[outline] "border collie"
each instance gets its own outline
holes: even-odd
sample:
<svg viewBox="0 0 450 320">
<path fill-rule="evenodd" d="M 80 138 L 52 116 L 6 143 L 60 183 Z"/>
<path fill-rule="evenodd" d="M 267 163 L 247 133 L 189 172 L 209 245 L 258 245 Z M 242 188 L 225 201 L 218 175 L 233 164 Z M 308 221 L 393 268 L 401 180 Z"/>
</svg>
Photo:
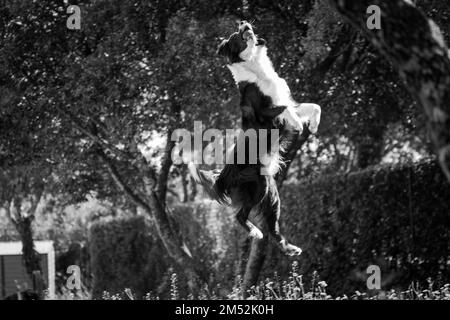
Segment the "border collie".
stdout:
<svg viewBox="0 0 450 320">
<path fill-rule="evenodd" d="M 266 41 L 256 36 L 251 25 L 243 20 L 239 25 L 239 30 L 221 43 L 219 47 L 218 53 L 228 58 L 230 63 L 228 66 L 238 87 L 241 97 L 240 105 L 242 114 L 242 129 L 280 129 L 280 143 L 293 132 L 301 133 L 306 130 L 313 134 L 317 132 L 320 120 L 321 110 L 319 106 L 314 104 L 298 104 L 293 100 L 288 86 L 285 80 L 279 77 L 275 71 L 267 54 Z M 257 164 L 227 164 L 220 173 L 200 170 L 191 162 L 188 166 L 195 181 L 203 186 L 207 194 L 220 203 L 230 205 L 237 209 L 236 219 L 249 233 L 250 238 L 263 239 L 263 233 L 252 223 L 248 219 L 252 210 L 263 215 L 269 233 L 275 240 L 285 254 L 292 256 L 301 254 L 301 249 L 287 242 L 280 232 L 279 220 L 280 216 L 280 199 L 275 178 L 281 167 L 282 161 L 280 154 L 281 150 L 276 150 L 265 155 L 266 159 L 258 158 Z M 261 169 L 265 169 L 266 174 L 262 176 Z M 232 156 L 236 157 L 236 147 Z"/>
</svg>

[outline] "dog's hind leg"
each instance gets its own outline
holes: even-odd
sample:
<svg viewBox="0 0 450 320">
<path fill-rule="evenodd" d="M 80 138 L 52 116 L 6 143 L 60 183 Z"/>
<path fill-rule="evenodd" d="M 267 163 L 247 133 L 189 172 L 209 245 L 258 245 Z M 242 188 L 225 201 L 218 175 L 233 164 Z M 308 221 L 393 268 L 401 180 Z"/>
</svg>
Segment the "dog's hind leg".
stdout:
<svg viewBox="0 0 450 320">
<path fill-rule="evenodd" d="M 268 221 L 269 227 L 269 232 L 271 235 L 276 241 L 278 245 L 285 254 L 289 256 L 294 256 L 299 255 L 302 253 L 302 249 L 294 245 L 289 243 L 281 234 L 279 230 L 279 224 L 278 220 L 274 220 L 272 221 Z"/>
<path fill-rule="evenodd" d="M 251 238 L 262 239 L 263 237 L 263 233 L 252 223 L 248 220 L 248 218 L 252 208 L 243 206 L 238 212 L 236 216 L 237 221 L 241 224 L 248 233 Z"/>
<path fill-rule="evenodd" d="M 264 212 L 266 215 L 266 221 L 268 226 L 268 230 L 270 234 L 284 253 L 289 256 L 293 256 L 300 255 L 303 251 L 298 247 L 289 243 L 281 234 L 280 229 L 279 221 L 281 209 L 279 197 L 278 192 L 275 188 L 271 188 L 268 195 L 266 199 L 267 202 L 264 206 Z"/>
</svg>

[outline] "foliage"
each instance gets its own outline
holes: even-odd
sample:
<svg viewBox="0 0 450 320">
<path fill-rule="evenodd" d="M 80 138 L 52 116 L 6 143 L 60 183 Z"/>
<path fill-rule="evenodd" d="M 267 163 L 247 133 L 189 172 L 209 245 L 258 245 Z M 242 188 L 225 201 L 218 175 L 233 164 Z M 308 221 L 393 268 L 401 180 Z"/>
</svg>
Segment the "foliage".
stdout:
<svg viewBox="0 0 450 320">
<path fill-rule="evenodd" d="M 286 185 L 283 190 L 282 201 L 282 229 L 289 240 L 301 247 L 304 251 L 299 262 L 299 270 L 306 275 L 317 270 L 330 285 L 330 292 L 339 293 L 365 288 L 366 268 L 373 264 L 380 266 L 382 274 L 382 289 L 404 287 L 414 280 L 425 281 L 427 277 L 431 277 L 442 283 L 450 278 L 448 263 L 449 259 L 450 227 L 449 215 L 450 209 L 450 189 L 438 165 L 433 161 L 427 161 L 407 166 L 386 166 L 376 167 L 353 173 L 323 176 L 313 181 Z M 278 249 L 273 247 L 265 270 L 279 270 L 282 275 L 289 268 L 287 258 L 279 256 Z"/>
<path fill-rule="evenodd" d="M 125 286 L 138 293 L 151 291 L 162 297 L 168 297 L 170 293 L 165 286 L 170 280 L 171 275 L 174 271 L 180 275 L 181 290 L 184 295 L 188 290 L 184 285 L 188 282 L 194 280 L 186 277 L 182 267 L 177 266 L 167 255 L 164 250 L 161 242 L 155 235 L 155 225 L 141 216 L 96 222 L 92 225 L 89 240 L 89 245 L 91 249 L 91 266 L 94 280 L 93 297 L 99 297 L 104 290 L 114 294 L 118 292 Z M 238 239 L 244 235 L 243 231 L 234 227 L 234 220 L 230 210 L 222 208 L 212 202 L 200 203 L 181 204 L 174 206 L 171 217 L 179 227 L 178 231 L 186 241 L 187 246 L 192 255 L 200 258 L 196 262 L 209 277 L 209 286 L 213 287 L 222 282 L 225 287 L 215 290 L 222 295 L 232 287 L 230 280 L 236 276 L 239 257 L 239 243 Z"/>
<path fill-rule="evenodd" d="M 407 290 L 400 291 L 396 290 L 392 290 L 386 291 L 382 290 L 367 292 L 361 292 L 357 291 L 351 294 L 345 294 L 334 297 L 327 293 L 328 284 L 320 278 L 317 272 L 313 272 L 310 283 L 305 283 L 303 275 L 298 273 L 298 262 L 294 261 L 288 277 L 283 279 L 275 275 L 274 277 L 266 279 L 256 286 L 252 288 L 247 300 L 450 300 L 450 285 L 446 284 L 441 287 L 436 287 L 433 281 L 429 281 L 427 287 L 421 287 L 415 283 L 411 283 Z M 149 292 L 144 297 L 140 297 L 133 293 L 131 289 L 127 288 L 117 293 L 112 294 L 107 291 L 103 292 L 102 297 L 103 300 L 160 300 L 161 298 L 153 293 Z M 232 300 L 243 300 L 243 294 L 238 277 L 232 290 L 226 297 L 219 297 L 215 294 L 204 290 L 201 295 L 195 298 L 198 300 L 214 300 L 218 298 Z M 192 299 L 193 295 L 189 293 L 186 297 L 178 295 L 178 275 L 173 273 L 169 284 L 171 291 L 170 300 Z M 67 293 L 64 297 L 68 300 L 81 299 Z M 81 300 L 89 299 L 89 295 L 85 295 Z"/>
<path fill-rule="evenodd" d="M 322 105 L 324 115 L 319 140 L 314 140 L 290 168 L 293 183 L 306 176 L 355 170 L 379 163 L 390 156 L 395 162 L 411 160 L 413 152 L 425 157 L 430 152 L 423 119 L 390 64 L 321 0 L 288 0 L 280 2 L 261 0 L 230 0 L 76 1 L 82 8 L 82 31 L 70 31 L 65 28 L 67 15 L 63 1 L 21 1 L 4 1 L 0 5 L 0 172 L 6 181 L 10 180 L 6 170 L 21 172 L 22 168 L 39 168 L 47 192 L 64 205 L 80 203 L 91 197 L 110 202 L 114 208 L 137 213 L 138 205 L 115 183 L 118 176 L 138 199 L 151 200 L 147 178 L 158 174 L 163 209 L 175 205 L 166 200 L 164 186 L 169 184 L 169 191 L 176 194 L 179 189 L 175 184 L 182 169 L 170 163 L 168 138 L 173 129 L 179 127 L 191 129 L 194 120 L 201 120 L 210 127 L 225 128 L 236 127 L 239 114 L 233 80 L 215 51 L 221 37 L 235 29 L 235 20 L 245 18 L 255 22 L 257 32 L 268 41 L 269 54 L 281 76 L 285 78 L 299 102 L 311 101 Z M 395 260 L 414 267 L 422 278 L 423 261 L 413 262 L 415 257 L 431 256 L 436 248 L 428 245 L 428 252 L 414 252 L 406 241 L 408 232 L 413 232 L 416 245 L 432 243 L 418 227 L 395 230 L 409 221 L 409 204 L 394 199 L 391 194 L 403 186 L 394 184 L 395 179 L 406 181 L 399 168 L 386 174 L 369 171 L 330 178 L 326 175 L 312 184 L 315 195 L 304 186 L 287 188 L 285 212 L 308 212 L 301 217 L 285 214 L 284 218 L 292 238 L 301 244 L 314 238 L 314 256 L 305 260 L 324 269 L 344 257 L 332 257 L 331 252 L 343 244 L 330 236 L 329 232 L 345 230 L 373 239 L 365 240 L 369 246 L 380 236 L 363 221 L 358 210 L 383 228 L 385 236 L 392 236 L 392 240 L 383 238 L 383 246 L 391 241 L 397 251 L 389 254 Z M 240 232 L 229 226 L 234 224 L 231 213 L 216 226 L 208 212 L 209 205 L 173 209 L 170 229 L 176 230 L 185 241 L 212 278 L 211 283 L 230 283 L 236 272 Z M 423 217 L 426 206 L 434 217 L 446 201 L 419 203 L 419 199 L 442 199 L 442 180 L 427 180 L 418 173 L 423 188 L 414 191 L 412 216 L 425 226 L 431 237 L 446 239 L 448 233 L 435 230 L 431 228 L 440 218 L 427 220 Z M 450 35 L 447 0 L 417 0 L 417 4 L 442 27 L 448 41 Z M 299 235 L 293 228 L 300 222 L 307 228 L 320 229 L 318 238 Z M 98 159 L 100 150 L 118 175 L 113 177 L 105 162 Z M 357 242 L 367 260 L 374 254 Z M 381 184 L 373 179 L 386 179 L 386 188 L 376 195 Z M 364 183 L 360 199 L 356 177 Z M 119 283 L 114 290 L 121 290 L 133 283 Z M 153 228 L 151 244 L 159 243 Z M 76 231 L 75 238 L 85 240 L 86 235 Z M 146 213 L 153 219 L 156 211 L 154 207 Z M 342 285 L 339 280 L 332 282 L 333 289 Z M 54 215 L 62 216 L 63 209 L 57 208 Z M 299 198 L 293 189 L 304 190 Z M 57 230 L 55 237 L 68 238 Z M 343 272 L 356 264 L 351 260 Z M 171 275 L 166 272 L 164 281 L 168 282 Z M 385 252 L 374 253 L 385 258 Z M 354 227 L 357 222 L 364 232 Z M 146 255 L 139 263 L 146 264 Z M 404 256 L 412 253 L 410 261 Z"/>
<path fill-rule="evenodd" d="M 0 103 L 1 164 L 46 161 L 59 177 L 55 182 L 58 190 L 69 195 L 74 203 L 85 200 L 92 191 L 98 198 L 106 198 L 122 206 L 132 206 L 115 188 L 95 154 L 92 141 L 79 127 L 93 129 L 102 141 L 121 150 L 120 156 L 111 154 L 128 182 L 141 190 L 142 170 L 136 164 L 142 145 L 148 148 L 146 155 L 150 163 L 158 167 L 162 150 L 151 144 L 154 133 L 166 139 L 171 121 L 190 130 L 193 120 L 201 120 L 209 126 L 219 128 L 234 127 L 239 115 L 233 82 L 222 61 L 214 53 L 220 38 L 230 33 L 237 18 L 247 17 L 255 22 L 258 33 L 268 40 L 269 53 L 281 75 L 285 77 L 298 101 L 310 101 L 322 104 L 324 115 L 317 158 L 329 153 L 336 159 L 329 171 L 342 170 L 378 163 L 384 152 L 382 144 L 389 144 L 384 135 L 388 123 L 400 123 L 406 127 L 402 140 L 416 141 L 414 145 L 423 144 L 423 138 L 418 141 L 410 136 L 423 136 L 423 123 L 397 77 L 385 60 L 371 49 L 366 41 L 350 30 L 336 14 L 322 1 L 287 1 L 277 4 L 260 0 L 248 1 L 248 7 L 243 10 L 241 1 L 157 1 L 151 3 L 136 1 L 79 1 L 83 15 L 82 31 L 65 30 L 66 11 L 61 1 L 20 1 L 1 5 L 0 87 L 3 92 Z M 437 2 L 419 1 L 430 15 L 436 16 Z M 340 156 L 336 150 L 339 143 L 355 148 L 355 153 Z M 438 21 L 446 32 L 449 20 L 443 15 Z M 363 164 L 351 159 L 363 153 Z M 438 0 L 440 8 L 445 4 Z M 178 167 L 172 171 L 177 175 Z"/>
<path fill-rule="evenodd" d="M 449 280 L 448 265 L 449 222 L 448 217 L 450 188 L 444 183 L 445 179 L 438 166 L 430 160 L 410 166 L 385 166 L 369 168 L 360 172 L 322 177 L 316 180 L 285 185 L 282 199 L 282 230 L 289 240 L 298 245 L 304 250 L 298 264 L 298 273 L 312 276 L 315 269 L 329 285 L 328 290 L 332 295 L 340 295 L 357 290 L 363 292 L 367 278 L 366 269 L 371 264 L 379 265 L 382 273 L 382 289 L 388 291 L 392 289 L 404 290 L 411 282 L 418 281 L 423 286 L 428 277 L 434 278 L 437 287 Z M 176 206 L 172 216 L 181 226 L 180 232 L 185 236 L 187 243 L 193 254 L 203 257 L 197 262 L 204 266 L 210 277 L 209 292 L 222 297 L 232 291 L 236 276 L 240 274 L 241 250 L 246 235 L 235 222 L 231 211 L 209 201 L 204 203 L 191 203 Z M 133 259 L 128 253 L 124 253 L 127 258 L 119 257 L 120 251 L 113 249 L 112 253 L 105 253 L 111 246 L 117 247 L 117 237 L 122 239 L 132 222 L 120 220 L 106 224 L 97 225 L 93 230 L 98 233 L 101 227 L 115 232 L 103 231 L 109 242 L 105 248 L 101 248 L 102 242 L 91 240 L 91 246 L 97 246 L 101 252 L 93 262 L 93 269 L 99 271 L 106 267 L 99 268 L 100 256 L 105 254 L 105 260 L 114 257 L 116 263 L 110 262 L 112 267 L 105 273 L 109 274 L 128 267 L 127 259 Z M 278 247 L 271 245 L 264 271 L 265 277 L 272 277 L 275 270 L 282 278 L 288 276 L 292 260 L 280 254 Z M 157 292 L 170 282 L 170 273 L 163 269 L 158 269 L 160 273 L 154 273 L 153 277 L 162 280 L 146 289 L 163 298 L 168 298 L 169 292 Z M 120 276 L 117 284 L 113 281 L 97 290 L 97 294 L 104 290 L 115 294 L 125 287 L 134 288 L 130 283 L 124 283 Z M 172 266 L 163 251 L 155 251 L 157 266 L 162 261 Z M 188 279 L 183 278 L 183 271 L 171 270 L 181 276 L 180 283 L 184 284 Z M 187 287 L 181 287 L 181 295 L 187 295 Z M 141 222 L 138 230 L 142 230 L 142 218 L 131 218 Z M 313 280 L 306 277 L 305 282 Z M 145 269 L 145 260 L 141 268 Z"/>
<path fill-rule="evenodd" d="M 94 281 L 93 288 L 93 298 L 99 298 L 106 289 L 116 293 L 124 288 L 132 288 L 134 292 L 142 296 L 151 288 L 155 288 L 155 282 L 159 280 L 155 275 L 163 275 L 167 268 L 167 262 L 162 257 L 163 248 L 147 230 L 144 217 L 131 218 L 133 219 L 112 221 L 108 223 L 98 222 L 92 226 L 90 236 L 90 252 L 92 269 Z"/>
</svg>

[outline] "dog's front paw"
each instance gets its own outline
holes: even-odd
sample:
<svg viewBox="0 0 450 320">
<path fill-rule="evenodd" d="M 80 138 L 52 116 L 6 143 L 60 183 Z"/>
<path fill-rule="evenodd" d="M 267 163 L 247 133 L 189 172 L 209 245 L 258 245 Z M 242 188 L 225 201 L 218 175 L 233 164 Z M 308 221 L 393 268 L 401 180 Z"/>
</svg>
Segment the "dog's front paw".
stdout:
<svg viewBox="0 0 450 320">
<path fill-rule="evenodd" d="M 298 117 L 294 108 L 292 107 L 288 107 L 280 114 L 279 118 L 282 122 L 286 126 L 294 130 L 299 132 L 300 135 L 303 131 L 303 125 L 302 120 Z"/>
<path fill-rule="evenodd" d="M 296 112 L 297 116 L 301 119 L 302 123 L 306 124 L 311 134 L 315 134 L 317 133 L 321 118 L 321 107 L 318 105 L 310 103 L 302 103 L 296 108 Z"/>
<path fill-rule="evenodd" d="M 254 238 L 259 240 L 263 239 L 263 233 L 257 228 L 255 227 L 250 230 L 249 237 Z"/>
</svg>

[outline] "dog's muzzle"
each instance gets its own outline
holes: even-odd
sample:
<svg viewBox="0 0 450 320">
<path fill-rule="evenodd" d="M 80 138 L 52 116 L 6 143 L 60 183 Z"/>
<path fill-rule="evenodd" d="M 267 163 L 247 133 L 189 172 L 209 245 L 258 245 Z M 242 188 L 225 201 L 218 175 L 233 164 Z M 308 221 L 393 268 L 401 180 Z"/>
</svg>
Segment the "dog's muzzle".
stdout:
<svg viewBox="0 0 450 320">
<path fill-rule="evenodd" d="M 242 36 L 245 41 L 247 41 L 254 38 L 255 36 L 252 30 L 248 30 L 244 31 L 244 32 Z"/>
<path fill-rule="evenodd" d="M 253 40 L 256 41 L 256 36 L 251 28 L 246 28 L 245 30 L 241 32 L 242 38 L 245 41 Z"/>
<path fill-rule="evenodd" d="M 245 40 L 246 40 L 249 38 L 254 36 L 253 28 L 252 27 L 249 23 L 245 21 L 241 21 L 239 24 L 239 34 L 240 32 Z"/>
</svg>

